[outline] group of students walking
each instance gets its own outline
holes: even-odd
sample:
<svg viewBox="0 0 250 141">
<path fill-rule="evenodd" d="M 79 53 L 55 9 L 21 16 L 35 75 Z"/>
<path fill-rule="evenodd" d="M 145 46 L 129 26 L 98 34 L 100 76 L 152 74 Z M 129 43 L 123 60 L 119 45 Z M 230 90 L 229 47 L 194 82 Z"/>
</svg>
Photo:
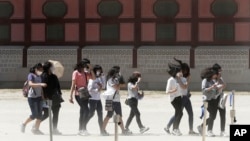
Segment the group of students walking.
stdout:
<svg viewBox="0 0 250 141">
<path fill-rule="evenodd" d="M 140 72 L 135 71 L 130 75 L 126 84 L 118 66 L 114 66 L 104 75 L 102 67 L 99 65 L 92 66 L 89 59 L 85 58 L 75 65 L 72 75 L 72 79 L 69 102 L 73 104 L 76 102 L 80 106 L 78 135 L 84 136 L 89 134 L 87 128 L 87 124 L 94 115 L 95 111 L 97 112 L 100 134 L 107 137 L 109 134 L 106 130 L 108 122 L 114 114 L 119 115 L 119 125 L 123 134 L 128 135 L 133 134 L 129 127 L 134 117 L 135 117 L 139 128 L 139 132 L 143 133 L 149 130 L 149 127 L 143 126 L 140 116 L 141 115 L 138 106 L 139 100 L 143 98 L 144 94 L 140 90 L 139 85 L 142 78 Z M 53 115 L 52 119 L 53 129 L 52 134 L 61 134 L 57 127 L 60 108 L 63 101 L 60 85 L 57 76 L 53 72 L 53 64 L 47 61 L 43 64 L 39 63 L 32 67 L 28 76 L 28 82 L 30 87 L 28 97 L 28 101 L 31 111 L 31 115 L 21 124 L 21 131 L 25 133 L 25 128 L 28 123 L 35 119 L 37 120 L 32 128 L 32 132 L 35 134 L 44 134 L 39 130 L 40 123 L 48 117 L 48 104 L 44 99 L 48 99 L 52 101 L 52 111 Z M 199 135 L 193 129 L 193 112 L 191 100 L 190 101 L 191 94 L 188 87 L 190 80 L 190 69 L 188 64 L 184 63 L 180 60 L 173 58 L 178 63 L 169 63 L 169 68 L 168 72 L 170 76 L 167 82 L 166 93 L 169 94 L 171 103 L 176 112 L 174 114 L 170 119 L 167 125 L 164 129 L 168 134 L 172 134 L 178 136 L 182 135 L 179 126 L 183 113 L 183 109 L 185 108 L 188 114 L 189 128 L 189 135 Z M 209 118 L 207 119 L 208 129 L 208 136 L 215 136 L 212 132 L 213 123 L 218 109 L 220 111 L 221 121 L 221 135 L 225 136 L 225 108 L 218 107 L 220 97 L 223 96 L 223 89 L 226 87 L 221 75 L 222 68 L 216 63 L 213 67 L 205 69 L 201 74 L 202 80 L 202 92 L 211 94 L 208 100 L 208 106 Z M 125 124 L 124 125 L 120 95 L 120 89 L 127 87 L 128 93 L 126 103 L 130 108 L 130 112 Z M 107 111 L 105 118 L 103 115 L 104 107 L 101 98 L 112 101 L 112 109 Z M 80 90 L 85 88 L 89 94 L 89 98 L 82 98 Z M 202 124 L 198 128 L 199 133 L 202 134 Z M 171 133 L 170 128 L 173 124 L 173 130 Z"/>
<path fill-rule="evenodd" d="M 140 73 L 136 72 L 131 75 L 128 81 L 128 104 L 131 109 L 128 119 L 125 126 L 124 125 L 122 117 L 122 110 L 119 91 L 122 88 L 127 86 L 124 79 L 120 72 L 120 66 L 113 66 L 108 72 L 106 76 L 104 75 L 102 67 L 99 65 L 92 66 L 89 59 L 85 58 L 75 65 L 72 75 L 72 79 L 69 102 L 73 104 L 75 100 L 80 108 L 79 124 L 78 135 L 83 135 L 81 136 L 89 135 L 87 128 L 87 124 L 94 115 L 95 111 L 97 112 L 100 134 L 104 136 L 110 135 L 106 130 L 108 122 L 114 113 L 120 116 L 119 125 L 124 135 L 129 135 L 133 133 L 129 128 L 131 122 L 135 115 L 141 134 L 149 130 L 149 128 L 143 125 L 140 119 L 140 113 L 138 107 L 138 99 L 143 96 L 139 92 L 139 83 L 141 79 Z M 35 134 L 44 134 L 39 128 L 41 122 L 45 120 L 48 116 L 48 106 L 47 100 L 51 100 L 52 104 L 51 106 L 53 115 L 52 120 L 53 129 L 51 133 L 58 135 L 62 134 L 57 128 L 60 106 L 61 108 L 61 102 L 63 102 L 60 84 L 57 77 L 53 72 L 53 64 L 47 61 L 43 64 L 39 63 L 33 66 L 30 70 L 27 80 L 30 88 L 27 97 L 29 106 L 32 114 L 21 124 L 21 132 L 25 132 L 26 125 L 35 119 L 36 119 L 35 125 L 33 126 L 31 131 Z M 106 115 L 103 119 L 103 105 L 101 99 L 102 94 L 105 99 L 112 99 L 112 110 L 108 110 Z M 90 96 L 87 98 L 82 98 L 79 91 L 81 88 L 86 88 Z"/>
<path fill-rule="evenodd" d="M 188 114 L 189 122 L 189 135 L 198 135 L 198 134 L 202 135 L 203 123 L 197 127 L 199 133 L 194 132 L 193 127 L 193 114 L 192 105 L 190 100 L 191 94 L 188 88 L 190 77 L 190 69 L 188 64 L 184 63 L 180 60 L 174 59 L 178 64 L 169 63 L 169 68 L 168 72 L 171 77 L 167 80 L 166 93 L 170 95 L 171 104 L 175 110 L 175 114 L 169 121 L 167 125 L 164 129 L 166 132 L 170 134 L 170 127 L 173 123 L 173 129 L 172 134 L 178 136 L 182 135 L 181 131 L 180 131 L 179 127 L 183 114 L 183 109 L 185 108 Z M 216 63 L 211 67 L 205 68 L 201 73 L 201 77 L 202 81 L 201 88 L 203 95 L 207 98 L 205 99 L 208 103 L 208 108 L 209 116 L 206 120 L 206 124 L 208 125 L 207 131 L 207 136 L 214 137 L 215 135 L 212 130 L 213 130 L 213 125 L 218 111 L 220 112 L 221 124 L 221 131 L 220 136 L 226 136 L 225 130 L 226 114 L 226 108 L 219 104 L 220 99 L 224 97 L 223 89 L 225 89 L 226 85 L 221 76 L 222 69 L 220 65 Z"/>
<path fill-rule="evenodd" d="M 120 99 L 120 90 L 122 87 L 126 87 L 124 79 L 120 72 L 120 66 L 113 66 L 108 72 L 106 76 L 103 74 L 103 70 L 100 65 L 96 65 L 92 66 L 87 58 L 82 60 L 76 66 L 75 70 L 72 75 L 72 83 L 70 93 L 70 102 L 74 104 L 73 95 L 80 107 L 79 128 L 79 135 L 88 135 L 87 124 L 92 117 L 94 116 L 94 112 L 97 111 L 99 128 L 100 130 L 100 134 L 105 136 L 110 134 L 106 131 L 106 127 L 108 122 L 115 112 L 118 115 L 120 115 L 119 124 L 123 134 L 128 135 L 133 133 L 129 130 L 129 126 L 134 116 L 136 116 L 136 120 L 140 129 L 140 132 L 143 133 L 150 129 L 143 126 L 140 119 L 140 113 L 137 107 L 138 103 L 138 92 L 139 88 L 138 84 L 140 79 L 140 75 L 133 74 L 130 78 L 128 84 L 128 96 L 129 94 L 128 104 L 131 108 L 130 115 L 125 127 L 123 121 L 122 109 Z M 112 110 L 108 110 L 106 115 L 103 120 L 103 106 L 101 100 L 101 95 L 107 99 L 112 100 Z M 80 98 L 80 94 L 78 90 L 80 88 L 87 88 L 91 98 L 85 99 Z M 102 90 L 106 89 L 102 94 Z"/>
<path fill-rule="evenodd" d="M 62 98 L 62 94 L 59 81 L 57 77 L 53 72 L 54 67 L 52 63 L 48 61 L 46 61 L 43 65 L 39 63 L 30 68 L 30 72 L 27 79 L 29 87 L 30 87 L 29 90 L 27 98 L 29 106 L 31 111 L 31 115 L 21 124 L 21 132 L 25 132 L 26 125 L 35 119 L 36 119 L 35 123 L 33 126 L 31 131 L 35 134 L 40 134 L 38 135 L 44 134 L 44 133 L 40 131 L 39 127 L 41 122 L 48 118 L 49 114 L 47 101 L 44 100 L 47 99 L 52 101 L 51 107 L 53 115 L 52 121 L 53 125 L 53 134 L 61 134 L 61 132 L 57 129 L 59 114 L 61 104 L 64 100 Z"/>
</svg>

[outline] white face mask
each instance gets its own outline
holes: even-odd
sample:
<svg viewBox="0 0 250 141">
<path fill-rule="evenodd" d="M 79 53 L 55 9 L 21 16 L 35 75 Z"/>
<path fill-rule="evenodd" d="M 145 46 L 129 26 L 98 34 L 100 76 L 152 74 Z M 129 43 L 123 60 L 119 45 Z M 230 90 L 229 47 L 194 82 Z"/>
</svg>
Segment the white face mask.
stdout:
<svg viewBox="0 0 250 141">
<path fill-rule="evenodd" d="M 36 71 L 36 73 L 39 77 L 42 73 L 42 71 Z"/>
<path fill-rule="evenodd" d="M 86 68 L 84 68 L 84 72 L 87 73 L 88 71 L 88 69 Z"/>
<path fill-rule="evenodd" d="M 96 74 L 96 76 L 100 76 L 101 72 L 99 71 L 97 71 Z"/>
</svg>

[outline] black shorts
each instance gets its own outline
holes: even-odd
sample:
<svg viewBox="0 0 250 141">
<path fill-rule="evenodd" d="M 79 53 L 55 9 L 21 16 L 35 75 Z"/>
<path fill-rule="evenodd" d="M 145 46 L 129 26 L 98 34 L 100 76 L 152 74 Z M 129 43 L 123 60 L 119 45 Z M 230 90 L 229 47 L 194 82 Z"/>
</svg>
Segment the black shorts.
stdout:
<svg viewBox="0 0 250 141">
<path fill-rule="evenodd" d="M 108 111 L 107 113 L 107 117 L 111 118 L 113 116 L 114 112 L 118 115 L 122 116 L 122 112 L 121 103 L 119 102 L 113 102 L 113 111 Z"/>
</svg>

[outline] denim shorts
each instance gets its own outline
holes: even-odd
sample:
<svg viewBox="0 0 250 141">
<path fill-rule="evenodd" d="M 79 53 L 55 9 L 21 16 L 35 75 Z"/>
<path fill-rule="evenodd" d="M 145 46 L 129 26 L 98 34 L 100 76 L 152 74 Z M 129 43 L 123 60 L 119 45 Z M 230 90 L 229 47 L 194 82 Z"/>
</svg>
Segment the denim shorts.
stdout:
<svg viewBox="0 0 250 141">
<path fill-rule="evenodd" d="M 35 98 L 28 98 L 28 102 L 31 110 L 31 113 L 30 118 L 33 119 L 42 119 L 42 103 L 43 105 L 42 101 L 42 97 L 39 97 Z"/>
<path fill-rule="evenodd" d="M 118 115 L 122 116 L 122 112 L 121 103 L 119 102 L 113 102 L 113 111 L 108 111 L 107 113 L 107 117 L 111 118 L 113 116 L 114 112 Z"/>
</svg>

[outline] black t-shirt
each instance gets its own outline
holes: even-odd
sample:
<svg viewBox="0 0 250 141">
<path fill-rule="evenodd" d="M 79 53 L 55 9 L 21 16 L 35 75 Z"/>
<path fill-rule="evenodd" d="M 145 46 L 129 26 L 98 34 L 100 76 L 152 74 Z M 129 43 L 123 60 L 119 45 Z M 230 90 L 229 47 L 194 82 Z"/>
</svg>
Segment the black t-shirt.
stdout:
<svg viewBox="0 0 250 141">
<path fill-rule="evenodd" d="M 58 94 L 62 95 L 61 94 L 61 91 L 59 81 L 56 75 L 53 74 L 43 73 L 41 77 L 42 77 L 42 83 L 46 83 L 47 85 L 48 86 L 43 88 L 44 96 L 47 100 L 47 98 L 51 100 L 53 95 Z"/>
</svg>

